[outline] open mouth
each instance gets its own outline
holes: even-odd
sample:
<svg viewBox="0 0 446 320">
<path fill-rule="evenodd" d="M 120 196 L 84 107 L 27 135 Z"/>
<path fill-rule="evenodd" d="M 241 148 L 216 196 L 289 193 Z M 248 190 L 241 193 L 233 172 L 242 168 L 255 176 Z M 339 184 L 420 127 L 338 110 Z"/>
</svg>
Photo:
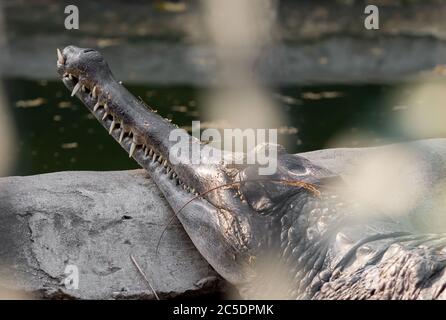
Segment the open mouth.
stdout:
<svg viewBox="0 0 446 320">
<path fill-rule="evenodd" d="M 62 75 L 62 80 L 65 85 L 71 92 L 71 96 L 76 96 L 82 101 L 114 139 L 124 148 L 129 155 L 129 157 L 133 157 L 143 168 L 150 169 L 149 172 L 157 171 L 163 174 L 176 185 L 181 187 L 186 192 L 192 195 L 200 195 L 197 191 L 181 180 L 168 160 L 168 156 L 164 156 L 151 145 L 145 137 L 132 125 L 128 122 L 135 122 L 135 119 L 125 119 L 129 117 L 123 112 L 124 106 L 120 106 L 117 100 L 114 96 L 113 86 L 123 87 L 113 79 L 114 82 L 112 86 L 96 82 L 79 70 L 65 66 L 69 61 L 69 57 L 65 57 L 58 49 L 58 65 L 59 71 Z M 131 95 L 126 89 L 125 94 Z M 133 101 L 139 102 L 132 96 Z M 122 95 L 122 91 L 116 94 Z M 145 112 L 153 112 L 146 109 Z M 166 120 L 160 117 L 164 121 Z"/>
</svg>

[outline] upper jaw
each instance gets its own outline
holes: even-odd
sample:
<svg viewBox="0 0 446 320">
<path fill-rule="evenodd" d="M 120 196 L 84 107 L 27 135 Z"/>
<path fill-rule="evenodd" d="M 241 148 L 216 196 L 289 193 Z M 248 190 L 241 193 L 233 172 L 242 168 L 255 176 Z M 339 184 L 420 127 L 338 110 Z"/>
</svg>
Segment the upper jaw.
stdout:
<svg viewBox="0 0 446 320">
<path fill-rule="evenodd" d="M 160 183 L 173 186 L 176 193 L 181 193 L 185 198 L 189 199 L 213 187 L 230 182 L 225 171 L 225 167 L 221 165 L 195 165 L 184 163 L 175 164 L 169 161 L 170 145 L 175 142 L 168 141 L 169 131 L 179 128 L 148 109 L 119 83 L 115 80 L 107 64 L 97 51 L 87 51 L 88 58 L 92 57 L 93 62 L 89 64 L 89 60 L 82 57 L 86 49 L 69 46 L 62 51 L 58 51 L 57 70 L 65 86 L 80 99 L 109 133 L 127 152 L 132 157 L 156 179 L 156 174 L 165 174 L 168 179 L 162 179 Z M 222 199 L 214 199 L 218 192 L 213 192 L 206 195 L 209 200 L 215 202 Z M 230 197 L 233 197 L 234 192 L 221 189 L 218 193 L 223 194 L 230 193 Z M 193 143 L 201 143 L 189 136 Z M 154 170 L 160 165 L 160 170 Z"/>
<path fill-rule="evenodd" d="M 85 49 L 69 46 L 62 51 L 58 51 L 57 70 L 65 86 L 76 96 L 80 99 L 109 133 L 126 151 L 132 157 L 151 174 L 155 173 L 154 169 L 159 166 L 163 169 L 158 172 L 167 175 L 173 184 L 184 184 L 186 181 L 179 181 L 178 170 L 174 170 L 175 166 L 170 163 L 168 158 L 169 143 L 167 139 L 169 131 L 177 128 L 168 121 L 145 107 L 119 83 L 114 78 L 107 64 L 97 51 L 88 52 L 88 58 L 92 58 L 92 64 L 88 59 L 81 57 Z M 198 192 L 187 186 L 183 192 L 193 194 Z"/>
</svg>

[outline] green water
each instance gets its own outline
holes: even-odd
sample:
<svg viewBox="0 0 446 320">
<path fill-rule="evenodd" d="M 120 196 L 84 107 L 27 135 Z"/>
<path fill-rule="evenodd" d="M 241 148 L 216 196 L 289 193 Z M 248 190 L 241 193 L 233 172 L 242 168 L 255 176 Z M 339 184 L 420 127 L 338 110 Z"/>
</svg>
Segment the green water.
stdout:
<svg viewBox="0 0 446 320">
<path fill-rule="evenodd" d="M 78 99 L 70 97 L 68 91 L 60 82 L 34 81 L 15 79 L 8 79 L 4 81 L 6 88 L 8 106 L 13 117 L 18 138 L 18 157 L 12 175 L 26 175 L 66 170 L 113 170 L 132 169 L 138 167 L 90 114 Z M 370 141 L 379 142 L 386 139 L 399 139 L 404 137 L 388 123 L 388 119 L 393 118 L 395 111 L 390 98 L 398 88 L 394 86 L 382 85 L 367 85 L 363 86 L 329 86 L 280 88 L 273 90 L 273 97 L 277 104 L 278 111 L 287 114 L 289 130 L 279 135 L 279 142 L 285 145 L 289 152 L 300 152 L 320 149 L 328 146 L 330 141 L 342 134 L 348 138 L 342 140 L 341 146 L 362 146 L 357 137 L 359 133 L 368 135 Z M 199 98 L 205 89 L 190 87 L 174 87 L 138 86 L 126 85 L 130 91 L 158 109 L 159 113 L 170 118 L 180 126 L 190 126 L 192 120 L 200 119 L 201 102 Z"/>
</svg>

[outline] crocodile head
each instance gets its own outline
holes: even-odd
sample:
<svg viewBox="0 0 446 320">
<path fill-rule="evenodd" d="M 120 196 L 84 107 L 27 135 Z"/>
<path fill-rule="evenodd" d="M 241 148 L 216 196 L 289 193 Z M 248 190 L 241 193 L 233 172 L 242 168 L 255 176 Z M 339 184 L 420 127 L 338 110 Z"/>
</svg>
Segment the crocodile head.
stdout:
<svg viewBox="0 0 446 320">
<path fill-rule="evenodd" d="M 282 148 L 278 147 L 278 162 L 275 174 L 265 177 L 259 176 L 258 165 L 233 164 L 230 160 L 233 155 L 216 149 L 212 149 L 213 155 L 217 155 L 226 161 L 207 163 L 205 159 L 197 165 L 186 161 L 172 161 L 171 151 L 174 146 L 178 147 L 178 140 L 173 141 L 170 136 L 173 131 L 183 133 L 183 143 L 188 144 L 191 151 L 211 147 L 202 143 L 144 105 L 115 80 L 103 56 L 96 50 L 69 46 L 58 52 L 57 68 L 64 84 L 73 94 L 79 98 L 111 135 L 148 173 L 163 193 L 175 213 L 180 210 L 178 217 L 195 245 L 208 262 L 224 277 L 234 283 L 242 283 L 246 277 L 254 260 L 266 249 L 272 249 L 276 242 L 274 238 L 277 232 L 275 222 L 280 221 L 279 208 L 284 200 L 292 194 L 302 193 L 309 197 L 316 196 L 302 184 L 292 186 L 279 183 L 276 180 L 290 180 L 303 182 L 309 185 L 316 184 L 330 173 L 313 165 L 306 159 L 286 154 Z M 271 147 L 262 144 L 257 150 Z M 253 181 L 239 184 L 233 182 Z"/>
</svg>

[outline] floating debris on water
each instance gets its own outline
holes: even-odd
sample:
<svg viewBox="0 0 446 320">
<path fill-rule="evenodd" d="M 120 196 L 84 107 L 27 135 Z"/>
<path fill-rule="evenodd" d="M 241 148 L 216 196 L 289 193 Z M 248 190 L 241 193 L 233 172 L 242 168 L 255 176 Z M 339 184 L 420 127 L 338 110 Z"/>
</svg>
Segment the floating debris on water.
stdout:
<svg viewBox="0 0 446 320">
<path fill-rule="evenodd" d="M 274 95 L 276 96 L 275 97 L 282 102 L 291 105 L 298 105 L 302 104 L 302 101 L 293 97 L 285 95 L 283 95 L 278 93 Z"/>
<path fill-rule="evenodd" d="M 297 134 L 299 130 L 295 127 L 285 126 L 281 126 L 283 127 L 278 128 L 278 133 L 281 134 L 286 135 L 286 134 L 290 135 L 293 134 Z"/>
<path fill-rule="evenodd" d="M 58 108 L 63 109 L 70 108 L 72 107 L 72 103 L 69 101 L 60 101 L 58 104 Z"/>
<path fill-rule="evenodd" d="M 303 99 L 309 100 L 313 100 L 328 99 L 336 98 L 344 96 L 344 94 L 340 92 L 332 91 L 327 91 L 323 92 L 306 92 L 302 94 Z"/>
<path fill-rule="evenodd" d="M 155 8 L 160 11 L 170 12 L 177 13 L 185 12 L 187 10 L 187 6 L 185 2 L 179 1 L 170 1 L 156 0 L 154 6 Z"/>
<path fill-rule="evenodd" d="M 178 105 L 180 106 L 172 106 L 172 110 L 177 112 L 181 112 L 184 113 L 188 111 L 188 107 L 183 105 Z"/>
<path fill-rule="evenodd" d="M 78 147 L 78 143 L 76 142 L 72 142 L 68 143 L 64 143 L 61 145 L 62 149 L 73 149 Z"/>
<path fill-rule="evenodd" d="M 118 45 L 124 42 L 124 39 L 114 38 L 101 38 L 96 41 L 97 45 L 99 48 L 103 48 L 107 47 L 114 46 Z"/>
<path fill-rule="evenodd" d="M 16 105 L 17 108 L 31 108 L 40 106 L 46 103 L 48 101 L 44 98 L 40 97 L 39 98 L 27 100 L 21 100 L 17 101 L 15 105 Z"/>
</svg>

